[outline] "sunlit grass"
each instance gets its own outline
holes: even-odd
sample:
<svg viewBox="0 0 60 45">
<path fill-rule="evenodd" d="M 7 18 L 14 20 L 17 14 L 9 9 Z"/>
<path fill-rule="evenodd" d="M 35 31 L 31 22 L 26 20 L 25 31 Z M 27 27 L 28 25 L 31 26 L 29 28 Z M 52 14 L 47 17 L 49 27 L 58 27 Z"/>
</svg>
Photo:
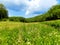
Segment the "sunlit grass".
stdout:
<svg viewBox="0 0 60 45">
<path fill-rule="evenodd" d="M 55 28 L 50 26 L 43 23 L 27 23 L 15 22 L 11 22 L 7 21 L 9 22 L 0 22 L 0 45 L 60 45 L 60 32 L 56 29 Z M 47 23 L 48 23 L 48 22 L 47 21 Z"/>
<path fill-rule="evenodd" d="M 59 30 L 60 30 L 60 20 L 57 20 L 53 21 L 55 20 L 51 21 L 43 22 L 42 23 L 53 27 Z"/>
</svg>

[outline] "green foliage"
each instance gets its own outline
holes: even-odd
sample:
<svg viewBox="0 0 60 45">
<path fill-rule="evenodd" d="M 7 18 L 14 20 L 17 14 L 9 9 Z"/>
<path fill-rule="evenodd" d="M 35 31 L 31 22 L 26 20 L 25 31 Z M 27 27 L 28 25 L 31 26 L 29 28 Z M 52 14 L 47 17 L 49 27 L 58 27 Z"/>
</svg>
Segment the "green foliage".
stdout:
<svg viewBox="0 0 60 45">
<path fill-rule="evenodd" d="M 15 30 L 9 30 L 5 29 L 5 30 L 0 31 L 0 45 L 14 45 L 12 44 L 16 45 L 16 43 L 18 36 L 18 32 L 20 31 L 13 29 Z"/>
<path fill-rule="evenodd" d="M 46 13 L 40 15 L 30 18 L 18 17 L 9 17 L 9 21 L 14 21 L 18 22 L 16 21 L 21 22 L 39 22 L 52 20 L 60 19 L 60 5 L 55 5 L 49 9 Z M 0 4 L 0 21 L 1 19 L 5 20 L 2 18 L 8 18 L 8 12 L 3 4 Z"/>
<path fill-rule="evenodd" d="M 7 18 L 8 18 L 8 12 L 3 4 L 0 4 L 0 19 Z"/>
<path fill-rule="evenodd" d="M 41 23 L 46 24 L 55 28 L 59 30 L 60 30 L 60 20 L 57 20 L 53 21 L 43 22 Z"/>
<path fill-rule="evenodd" d="M 6 18 L 2 18 L 4 19 L 1 19 L 1 21 L 10 21 Z"/>
<path fill-rule="evenodd" d="M 39 22 L 52 20 L 60 19 L 60 5 L 54 5 L 56 6 L 52 6 L 48 11 L 48 12 L 45 13 L 34 17 L 27 19 L 31 22 Z"/>
<path fill-rule="evenodd" d="M 21 22 L 25 22 L 25 18 L 21 17 L 9 17 L 9 21 L 16 21 Z"/>
<path fill-rule="evenodd" d="M 60 19 L 60 5 L 56 5 L 54 6 L 48 10 L 49 11 L 45 13 L 31 18 L 18 17 L 9 17 L 9 21 L 14 21 L 18 22 L 16 21 L 23 22 L 39 22 L 52 20 Z M 3 4 L 0 4 L 0 20 L 5 20 L 2 18 L 8 18 L 8 12 Z"/>
<path fill-rule="evenodd" d="M 49 16 L 50 17 L 45 18 L 48 20 L 55 20 L 60 18 L 60 5 L 56 5 L 54 6 L 47 12 Z"/>
</svg>

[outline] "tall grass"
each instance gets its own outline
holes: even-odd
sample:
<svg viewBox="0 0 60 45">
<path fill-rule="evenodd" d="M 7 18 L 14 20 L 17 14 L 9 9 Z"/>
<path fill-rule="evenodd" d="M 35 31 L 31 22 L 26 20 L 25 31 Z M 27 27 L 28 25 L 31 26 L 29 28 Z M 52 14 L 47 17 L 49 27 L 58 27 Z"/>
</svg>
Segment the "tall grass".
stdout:
<svg viewBox="0 0 60 45">
<path fill-rule="evenodd" d="M 60 30 L 60 20 L 57 20 L 53 21 L 43 22 L 41 23 L 46 24 L 55 28 L 59 30 Z"/>
<path fill-rule="evenodd" d="M 40 23 L 27 23 L 13 22 L 0 22 L 0 27 L 3 27 L 1 28 L 0 29 L 0 45 L 60 45 L 60 32 L 56 29 L 53 27 Z"/>
</svg>

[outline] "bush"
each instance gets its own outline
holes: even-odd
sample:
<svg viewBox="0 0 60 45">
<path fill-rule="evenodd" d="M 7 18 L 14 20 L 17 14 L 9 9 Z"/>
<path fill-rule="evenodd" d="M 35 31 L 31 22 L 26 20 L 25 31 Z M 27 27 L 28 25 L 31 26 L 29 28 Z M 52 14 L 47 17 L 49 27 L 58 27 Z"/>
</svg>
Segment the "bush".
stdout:
<svg viewBox="0 0 60 45">
<path fill-rule="evenodd" d="M 9 21 L 16 21 L 21 22 L 25 22 L 25 18 L 21 17 L 9 17 Z"/>
</svg>

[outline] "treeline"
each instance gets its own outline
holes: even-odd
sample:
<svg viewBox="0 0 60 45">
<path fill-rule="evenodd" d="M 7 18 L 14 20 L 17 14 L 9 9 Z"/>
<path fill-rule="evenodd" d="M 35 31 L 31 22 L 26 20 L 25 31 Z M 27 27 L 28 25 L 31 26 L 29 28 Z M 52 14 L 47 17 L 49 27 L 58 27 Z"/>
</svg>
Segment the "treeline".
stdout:
<svg viewBox="0 0 60 45">
<path fill-rule="evenodd" d="M 33 22 L 39 22 L 44 21 L 55 20 L 60 19 L 60 5 L 56 5 L 54 6 L 48 10 L 45 14 L 39 15 L 35 17 L 29 19 Z"/>
<path fill-rule="evenodd" d="M 3 21 L 10 20 L 8 21 L 12 21 L 25 22 L 39 22 L 52 20 L 60 19 L 60 5 L 56 5 L 51 8 L 45 13 L 31 18 L 18 17 L 8 17 L 8 12 L 4 5 L 2 4 L 0 4 L 0 20 Z"/>
<path fill-rule="evenodd" d="M 26 21 L 24 17 L 9 17 L 9 21 L 14 21 L 17 22 L 15 21 L 20 22 L 25 22 Z"/>
</svg>

